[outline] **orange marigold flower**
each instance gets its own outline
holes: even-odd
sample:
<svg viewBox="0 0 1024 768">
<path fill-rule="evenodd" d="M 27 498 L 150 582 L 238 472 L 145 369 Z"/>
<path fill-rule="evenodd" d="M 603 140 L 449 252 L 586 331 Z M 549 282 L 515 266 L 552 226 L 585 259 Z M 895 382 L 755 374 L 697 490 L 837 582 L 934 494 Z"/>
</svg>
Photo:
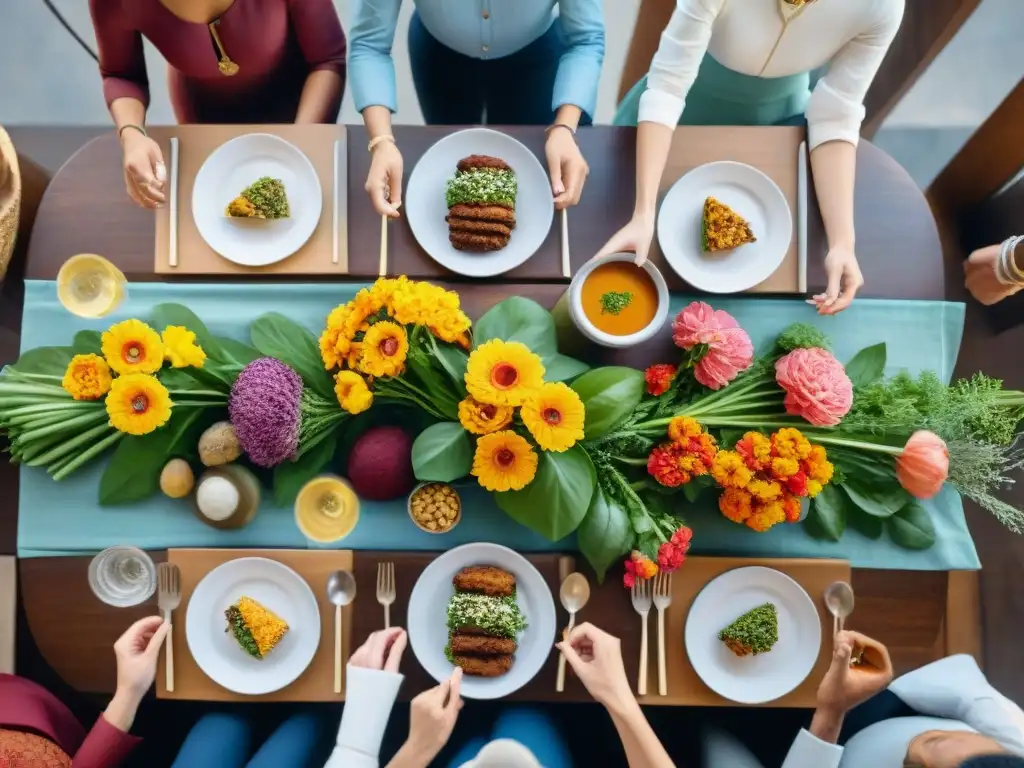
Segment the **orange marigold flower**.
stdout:
<svg viewBox="0 0 1024 768">
<path fill-rule="evenodd" d="M 702 434 L 703 429 L 700 423 L 696 420 L 690 417 L 685 416 L 673 417 L 668 426 L 668 434 L 670 439 L 676 442 L 682 443 L 686 443 L 689 438 L 697 438 Z"/>
<path fill-rule="evenodd" d="M 813 498 L 817 496 L 821 491 L 823 487 L 823 484 L 816 480 L 810 479 L 807 484 L 808 494 L 807 492 L 808 497 Z"/>
<path fill-rule="evenodd" d="M 745 488 L 757 501 L 764 502 L 769 502 L 781 496 L 782 492 L 782 488 L 778 482 L 771 480 L 765 480 L 753 478 Z"/>
<path fill-rule="evenodd" d="M 801 432 L 794 428 L 784 428 L 773 434 L 771 440 L 773 456 L 785 458 L 807 459 L 811 452 L 811 444 Z"/>
<path fill-rule="evenodd" d="M 689 475 L 698 476 L 707 474 L 709 470 L 709 466 L 704 462 L 700 456 L 684 454 L 678 459 L 679 468 Z"/>
<path fill-rule="evenodd" d="M 764 469 L 769 463 L 771 459 L 771 440 L 766 436 L 758 432 L 747 432 L 740 441 L 736 444 L 735 449 L 743 458 L 748 468 L 756 471 Z"/>
<path fill-rule="evenodd" d="M 777 479 L 784 480 L 796 474 L 801 470 L 801 464 L 796 458 L 787 458 L 777 457 L 772 459 L 771 464 L 771 469 L 772 473 Z"/>
<path fill-rule="evenodd" d="M 653 396 L 659 396 L 668 391 L 677 372 L 676 366 L 667 364 L 657 364 L 651 366 L 646 369 L 645 374 L 646 387 L 649 394 Z"/>
<path fill-rule="evenodd" d="M 728 488 L 722 492 L 718 500 L 720 512 L 728 519 L 736 523 L 743 523 L 751 516 L 753 509 L 752 499 L 749 493 L 744 490 L 735 488 Z"/>
<path fill-rule="evenodd" d="M 782 503 L 786 522 L 791 523 L 799 522 L 802 514 L 802 506 L 800 498 L 789 494 L 783 495 Z"/>
<path fill-rule="evenodd" d="M 647 465 L 648 472 L 659 483 L 667 487 L 677 487 L 688 482 L 691 478 L 680 466 L 680 456 L 678 446 L 670 443 L 666 443 L 654 448 L 649 455 Z"/>
<path fill-rule="evenodd" d="M 745 488 L 753 477 L 751 470 L 746 466 L 741 455 L 733 451 L 718 451 L 712 463 L 711 473 L 716 482 L 723 488 Z"/>
<path fill-rule="evenodd" d="M 754 511 L 746 521 L 746 525 L 753 530 L 760 532 L 764 532 L 786 519 L 782 501 L 774 501 L 761 506 Z"/>
<path fill-rule="evenodd" d="M 806 473 L 801 471 L 786 480 L 786 488 L 788 492 L 796 496 L 804 497 L 808 495 L 808 479 Z"/>
</svg>

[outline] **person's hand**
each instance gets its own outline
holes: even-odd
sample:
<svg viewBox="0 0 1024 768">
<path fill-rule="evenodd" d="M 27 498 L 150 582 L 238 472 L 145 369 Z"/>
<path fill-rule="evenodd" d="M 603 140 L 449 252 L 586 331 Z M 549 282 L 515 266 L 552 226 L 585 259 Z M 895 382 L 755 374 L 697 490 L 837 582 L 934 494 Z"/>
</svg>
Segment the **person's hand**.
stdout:
<svg viewBox="0 0 1024 768">
<path fill-rule="evenodd" d="M 1002 244 L 997 244 L 978 249 L 972 252 L 964 263 L 965 281 L 965 286 L 972 296 L 982 304 L 989 305 L 995 304 L 1007 297 L 1021 291 L 1024 285 L 1009 285 L 1002 282 L 997 277 L 996 266 L 1000 256 Z"/>
<path fill-rule="evenodd" d="M 864 281 L 855 252 L 851 247 L 838 246 L 830 249 L 824 263 L 827 280 L 826 292 L 811 297 L 807 302 L 816 306 L 819 314 L 830 315 L 845 310 L 853 301 L 857 292 L 863 285 Z"/>
<path fill-rule="evenodd" d="M 389 629 L 374 632 L 367 639 L 351 656 L 348 663 L 355 667 L 392 672 L 398 672 L 401 660 L 407 644 L 407 634 L 405 629 L 394 627 Z"/>
<path fill-rule="evenodd" d="M 374 145 L 370 168 L 365 186 L 375 209 L 380 215 L 395 218 L 399 217 L 399 209 L 402 203 L 403 158 L 400 151 L 394 141 L 386 140 Z"/>
<path fill-rule="evenodd" d="M 634 700 L 625 672 L 620 640 L 589 623 L 584 623 L 574 628 L 565 640 L 556 644 L 595 701 L 611 709 Z"/>
<path fill-rule="evenodd" d="M 582 155 L 572 132 L 567 128 L 556 128 L 549 129 L 545 145 L 545 151 L 554 198 L 555 208 L 560 210 L 578 204 L 590 168 Z"/>
<path fill-rule="evenodd" d="M 113 645 L 117 664 L 117 693 L 126 695 L 139 702 L 155 680 L 158 657 L 165 638 L 171 626 L 159 616 L 151 616 L 135 622 Z"/>
<path fill-rule="evenodd" d="M 408 739 L 401 751 L 423 758 L 423 764 L 427 766 L 446 744 L 451 735 L 463 704 L 460 694 L 462 668 L 455 668 L 450 678 L 439 685 L 423 692 L 413 699 L 410 706 L 410 729 Z"/>
<path fill-rule="evenodd" d="M 123 153 L 123 167 L 126 186 L 129 196 L 139 205 L 148 208 L 156 208 L 166 201 L 164 186 L 166 179 L 166 170 L 160 146 L 152 139 L 131 127 L 123 131 L 121 138 Z"/>
<path fill-rule="evenodd" d="M 654 234 L 654 215 L 634 214 L 633 218 L 626 225 L 613 235 L 593 258 L 597 259 L 607 255 L 623 252 L 631 252 L 636 254 L 635 262 L 639 267 L 647 260 Z"/>
<path fill-rule="evenodd" d="M 864 635 L 849 631 L 843 631 L 836 634 L 831 665 L 817 691 L 817 707 L 838 714 L 843 714 L 887 687 L 893 678 L 893 669 L 887 649 L 880 643 Z M 860 663 L 851 663 L 856 656 Z"/>
</svg>

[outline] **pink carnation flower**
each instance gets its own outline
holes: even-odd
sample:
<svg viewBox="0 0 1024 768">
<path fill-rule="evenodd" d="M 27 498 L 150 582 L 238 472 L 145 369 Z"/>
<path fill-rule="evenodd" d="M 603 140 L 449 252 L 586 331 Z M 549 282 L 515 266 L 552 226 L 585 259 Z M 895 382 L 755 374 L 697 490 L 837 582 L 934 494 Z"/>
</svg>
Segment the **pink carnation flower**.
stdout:
<svg viewBox="0 0 1024 768">
<path fill-rule="evenodd" d="M 722 388 L 753 364 L 754 350 L 750 338 L 731 315 L 721 310 L 715 310 L 705 302 L 694 302 L 680 311 L 673 323 L 673 339 L 676 345 L 686 350 L 702 344 L 708 345 L 708 351 L 695 366 L 694 373 L 697 381 L 713 390 Z"/>
<path fill-rule="evenodd" d="M 784 402 L 787 413 L 799 416 L 815 426 L 836 426 L 850 410 L 853 400 L 853 386 L 841 363 L 829 352 L 820 348 L 802 348 L 794 350 L 778 360 L 775 367 L 777 383 L 786 391 Z"/>
</svg>

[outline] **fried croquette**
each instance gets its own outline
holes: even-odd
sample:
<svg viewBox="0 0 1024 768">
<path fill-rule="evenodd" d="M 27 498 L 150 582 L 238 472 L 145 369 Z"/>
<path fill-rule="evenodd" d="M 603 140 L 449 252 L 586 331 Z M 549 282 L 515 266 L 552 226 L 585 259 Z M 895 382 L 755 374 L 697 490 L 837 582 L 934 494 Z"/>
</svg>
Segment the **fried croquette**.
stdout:
<svg viewBox="0 0 1024 768">
<path fill-rule="evenodd" d="M 514 209 L 505 206 L 496 204 L 477 204 L 459 203 L 452 206 L 449 210 L 449 218 L 454 217 L 484 221 L 500 222 L 514 228 L 516 223 Z"/>
<path fill-rule="evenodd" d="M 486 234 L 479 234 L 460 231 L 449 231 L 449 239 L 453 247 L 458 250 L 477 252 L 487 252 L 499 250 L 505 247 L 509 241 L 509 237 L 505 236 Z"/>
<path fill-rule="evenodd" d="M 514 654 L 518 648 L 515 640 L 476 634 L 464 634 L 460 632 L 452 635 L 450 642 L 452 652 L 457 655 L 500 656 L 505 656 Z"/>
<path fill-rule="evenodd" d="M 512 665 L 513 659 L 512 655 L 489 656 L 478 656 L 453 654 L 455 664 L 463 669 L 464 673 L 468 675 L 482 677 L 498 677 L 508 672 Z"/>
<path fill-rule="evenodd" d="M 491 156 L 474 154 L 466 157 L 459 161 L 457 165 L 457 170 L 461 172 L 466 172 L 473 169 L 485 169 L 512 170 L 508 164 L 502 159 Z"/>
<path fill-rule="evenodd" d="M 496 235 L 507 238 L 511 236 L 511 228 L 506 224 L 498 222 L 477 220 L 453 216 L 448 216 L 446 219 L 449 225 L 450 232 L 464 232 L 476 234 L 492 235 Z"/>
<path fill-rule="evenodd" d="M 482 594 L 494 597 L 507 597 L 515 594 L 516 582 L 514 575 L 494 566 L 469 566 L 458 572 L 452 581 L 455 589 L 461 592 L 470 592 Z"/>
</svg>

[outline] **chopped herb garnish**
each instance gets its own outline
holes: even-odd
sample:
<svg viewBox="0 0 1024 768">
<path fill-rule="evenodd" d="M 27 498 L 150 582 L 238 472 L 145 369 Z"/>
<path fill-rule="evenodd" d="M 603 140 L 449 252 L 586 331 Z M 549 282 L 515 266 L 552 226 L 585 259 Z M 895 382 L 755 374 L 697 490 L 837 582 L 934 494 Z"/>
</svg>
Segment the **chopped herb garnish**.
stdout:
<svg viewBox="0 0 1024 768">
<path fill-rule="evenodd" d="M 263 659 L 258 646 L 251 632 L 246 625 L 243 617 L 239 609 L 235 606 L 231 606 L 224 611 L 228 622 L 225 632 L 232 632 L 234 637 L 241 647 L 250 655 L 258 659 Z"/>
<path fill-rule="evenodd" d="M 618 292 L 610 291 L 601 295 L 600 300 L 602 307 L 602 314 L 609 314 L 618 315 L 631 304 L 634 295 L 628 291 Z"/>
<path fill-rule="evenodd" d="M 517 179 L 512 170 L 486 168 L 459 172 L 447 182 L 446 201 L 448 209 L 457 204 L 485 204 L 502 205 L 511 208 L 515 207 L 517 192 Z"/>
<path fill-rule="evenodd" d="M 745 613 L 719 633 L 719 639 L 727 643 L 735 653 L 737 648 L 745 652 L 741 655 L 763 653 L 771 650 L 778 640 L 778 619 L 776 607 L 773 603 L 766 603 Z"/>
<path fill-rule="evenodd" d="M 261 177 L 242 192 L 241 196 L 251 202 L 259 217 L 269 219 L 287 218 L 291 215 L 283 181 L 267 177 Z"/>
<path fill-rule="evenodd" d="M 473 627 L 493 636 L 510 639 L 515 639 L 518 633 L 525 629 L 527 624 L 514 597 L 492 597 L 484 595 L 468 593 L 457 593 L 452 596 L 447 609 L 447 626 L 450 632 L 455 632 L 465 627 Z"/>
</svg>

